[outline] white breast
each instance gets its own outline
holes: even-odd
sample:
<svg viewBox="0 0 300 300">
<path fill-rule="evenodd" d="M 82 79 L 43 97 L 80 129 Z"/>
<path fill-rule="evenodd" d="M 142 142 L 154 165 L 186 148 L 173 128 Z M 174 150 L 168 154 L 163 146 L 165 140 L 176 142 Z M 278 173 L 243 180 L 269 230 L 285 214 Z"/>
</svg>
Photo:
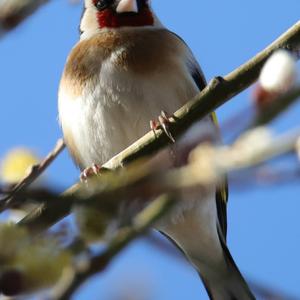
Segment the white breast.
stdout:
<svg viewBox="0 0 300 300">
<path fill-rule="evenodd" d="M 86 167 L 96 163 L 101 164 L 128 146 L 151 129 L 149 125 L 150 120 L 156 119 L 162 110 L 171 114 L 197 93 L 197 88 L 183 63 L 179 68 L 162 73 L 154 73 L 149 77 L 137 75 L 129 71 L 121 71 L 115 67 L 114 61 L 120 53 L 114 53 L 110 58 L 103 62 L 100 73 L 87 83 L 81 96 L 75 98 L 65 86 L 61 86 L 59 94 L 59 117 L 63 128 L 67 128 L 72 135 L 74 144 L 83 161 L 82 164 Z"/>
</svg>

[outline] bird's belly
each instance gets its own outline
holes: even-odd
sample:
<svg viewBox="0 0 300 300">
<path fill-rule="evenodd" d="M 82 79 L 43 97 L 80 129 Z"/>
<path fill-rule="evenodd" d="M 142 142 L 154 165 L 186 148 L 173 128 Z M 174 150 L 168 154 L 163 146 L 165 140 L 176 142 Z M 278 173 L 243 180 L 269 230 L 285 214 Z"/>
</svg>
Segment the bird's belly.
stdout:
<svg viewBox="0 0 300 300">
<path fill-rule="evenodd" d="M 66 141 L 68 144 L 68 136 L 72 140 L 71 145 L 77 151 L 70 151 L 77 154 L 76 159 L 82 168 L 87 167 L 95 163 L 102 164 L 119 152 L 127 147 L 150 130 L 150 120 L 156 119 L 162 110 L 171 114 L 197 93 L 197 90 L 193 82 L 186 82 L 180 79 L 181 76 L 173 76 L 171 83 L 167 76 L 157 75 L 152 78 L 142 78 L 130 76 L 126 74 L 115 73 L 110 76 L 101 76 L 89 85 L 86 86 L 80 96 L 75 98 L 68 95 L 68 91 L 61 88 L 59 98 L 59 114 Z"/>
</svg>

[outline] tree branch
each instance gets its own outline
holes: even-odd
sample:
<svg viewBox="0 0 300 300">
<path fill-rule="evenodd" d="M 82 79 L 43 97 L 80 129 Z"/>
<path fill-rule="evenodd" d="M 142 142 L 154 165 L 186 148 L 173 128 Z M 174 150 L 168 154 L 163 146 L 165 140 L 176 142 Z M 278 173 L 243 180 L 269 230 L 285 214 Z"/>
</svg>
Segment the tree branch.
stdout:
<svg viewBox="0 0 300 300">
<path fill-rule="evenodd" d="M 63 150 L 65 146 L 63 139 L 59 139 L 56 144 L 54 148 L 39 164 L 32 166 L 31 170 L 27 176 L 15 186 L 12 190 L 8 191 L 7 192 L 7 196 L 6 196 L 0 200 L 0 213 L 12 206 L 13 206 L 16 200 L 18 195 L 21 193 L 41 175 L 56 158 Z"/>
<path fill-rule="evenodd" d="M 49 0 L 21 0 L 23 1 L 17 0 L 2 0 L 0 3 L 0 38 L 7 32 L 11 30 L 21 23 L 24 20 L 36 11 L 41 5 L 46 4 Z"/>
<path fill-rule="evenodd" d="M 183 133 L 195 122 L 203 118 L 212 112 L 255 82 L 260 74 L 260 71 L 265 62 L 272 53 L 279 48 L 284 48 L 296 54 L 299 59 L 300 52 L 300 20 L 280 37 L 265 49 L 247 62 L 227 75 L 223 78 L 219 77 L 214 78 L 204 90 L 174 113 L 175 118 L 175 122 L 170 124 L 170 130 L 176 139 Z M 169 144 L 169 139 L 162 130 L 158 130 L 155 137 L 152 130 L 133 144 L 107 162 L 104 166 L 111 169 L 115 169 L 139 158 L 150 155 L 154 153 L 165 146 Z"/>
</svg>

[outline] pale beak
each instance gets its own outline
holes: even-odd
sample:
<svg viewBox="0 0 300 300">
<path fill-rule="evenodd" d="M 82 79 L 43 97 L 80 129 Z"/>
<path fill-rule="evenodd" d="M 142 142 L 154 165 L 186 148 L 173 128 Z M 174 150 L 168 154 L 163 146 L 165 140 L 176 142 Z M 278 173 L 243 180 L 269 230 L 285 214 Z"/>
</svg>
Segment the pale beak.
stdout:
<svg viewBox="0 0 300 300">
<path fill-rule="evenodd" d="M 118 5 L 116 9 L 116 12 L 119 13 L 123 13 L 132 12 L 137 13 L 138 11 L 138 9 L 137 0 L 121 0 Z"/>
</svg>

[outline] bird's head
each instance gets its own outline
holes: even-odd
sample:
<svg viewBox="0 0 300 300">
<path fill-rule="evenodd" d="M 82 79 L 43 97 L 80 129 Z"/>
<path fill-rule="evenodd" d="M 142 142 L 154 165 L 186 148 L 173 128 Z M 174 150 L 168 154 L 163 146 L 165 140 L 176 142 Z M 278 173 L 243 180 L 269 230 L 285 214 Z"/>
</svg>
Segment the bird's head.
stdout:
<svg viewBox="0 0 300 300">
<path fill-rule="evenodd" d="M 158 26 L 160 24 L 153 13 L 150 6 L 150 0 L 85 0 L 85 7 L 82 18 L 80 28 L 81 32 L 85 35 L 90 36 L 102 29 L 115 29 L 125 27 L 133 27 Z"/>
</svg>

